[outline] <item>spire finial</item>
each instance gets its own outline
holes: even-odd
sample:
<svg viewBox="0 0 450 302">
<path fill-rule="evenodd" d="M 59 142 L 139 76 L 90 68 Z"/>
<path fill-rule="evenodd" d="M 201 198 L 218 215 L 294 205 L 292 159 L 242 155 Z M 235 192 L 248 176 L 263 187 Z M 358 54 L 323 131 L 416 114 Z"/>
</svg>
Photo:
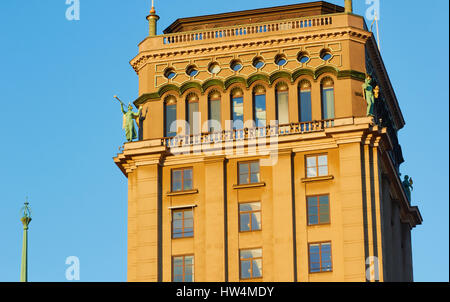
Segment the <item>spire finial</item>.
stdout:
<svg viewBox="0 0 450 302">
<path fill-rule="evenodd" d="M 23 282 L 27 282 L 28 280 L 28 227 L 32 219 L 31 218 L 31 211 L 29 206 L 28 197 L 27 195 L 24 205 L 24 207 L 22 207 L 23 215 L 21 219 L 21 221 L 23 225 L 23 242 L 22 251 L 21 268 L 20 281 Z"/>
<path fill-rule="evenodd" d="M 152 4 L 150 12 L 150 14 L 156 14 L 155 8 L 154 5 L 154 0 L 152 0 Z"/>
<path fill-rule="evenodd" d="M 154 37 L 152 36 L 156 36 L 157 28 L 157 21 L 159 20 L 159 16 L 156 15 L 156 11 L 154 5 L 154 0 L 152 0 L 152 5 L 149 16 L 147 16 L 147 20 L 149 21 L 149 36 Z"/>
</svg>

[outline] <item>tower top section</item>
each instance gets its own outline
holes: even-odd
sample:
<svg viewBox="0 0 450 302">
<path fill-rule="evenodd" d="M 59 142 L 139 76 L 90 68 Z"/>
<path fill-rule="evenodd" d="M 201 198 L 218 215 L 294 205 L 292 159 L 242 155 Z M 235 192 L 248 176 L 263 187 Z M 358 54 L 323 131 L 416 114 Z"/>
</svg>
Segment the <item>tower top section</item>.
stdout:
<svg viewBox="0 0 450 302">
<path fill-rule="evenodd" d="M 344 7 L 333 4 L 323 1 L 312 2 L 258 9 L 233 12 L 178 19 L 164 30 L 164 34 L 216 28 L 221 27 L 232 26 L 289 19 L 338 13 L 342 13 L 345 11 Z"/>
</svg>

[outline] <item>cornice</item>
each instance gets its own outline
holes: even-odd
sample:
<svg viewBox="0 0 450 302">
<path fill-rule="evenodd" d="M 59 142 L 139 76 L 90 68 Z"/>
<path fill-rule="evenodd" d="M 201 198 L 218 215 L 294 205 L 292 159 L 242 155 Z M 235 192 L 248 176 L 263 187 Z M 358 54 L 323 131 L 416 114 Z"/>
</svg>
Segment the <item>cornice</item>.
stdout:
<svg viewBox="0 0 450 302">
<path fill-rule="evenodd" d="M 151 50 L 142 51 L 129 62 L 137 74 L 150 60 L 172 59 L 178 56 L 196 55 L 196 56 L 210 52 L 224 51 L 222 52 L 238 51 L 244 47 L 253 47 L 257 48 L 266 47 L 277 46 L 284 43 L 313 43 L 318 40 L 322 41 L 329 38 L 340 39 L 348 38 L 355 41 L 365 44 L 372 34 L 362 29 L 351 27 L 344 27 L 325 30 L 307 32 L 296 34 L 291 32 L 287 33 L 282 37 L 278 31 L 276 34 L 263 37 L 254 37 L 235 40 L 218 40 L 214 42 L 189 45 L 171 46 L 164 49 Z"/>
</svg>

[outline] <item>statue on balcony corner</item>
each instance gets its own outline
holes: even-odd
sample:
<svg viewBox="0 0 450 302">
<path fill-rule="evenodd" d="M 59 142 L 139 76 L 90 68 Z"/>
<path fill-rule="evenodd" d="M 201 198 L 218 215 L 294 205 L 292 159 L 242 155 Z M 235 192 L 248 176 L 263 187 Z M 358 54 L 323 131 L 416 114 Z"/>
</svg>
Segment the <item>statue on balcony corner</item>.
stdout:
<svg viewBox="0 0 450 302">
<path fill-rule="evenodd" d="M 379 86 L 373 87 L 372 84 L 372 77 L 369 75 L 366 76 L 365 82 L 362 86 L 363 90 L 363 96 L 367 103 L 367 116 L 371 116 L 374 117 L 374 107 L 375 101 L 379 96 Z"/>
<path fill-rule="evenodd" d="M 411 178 L 407 175 L 405 175 L 403 182 L 402 180 L 402 185 L 405 191 L 406 197 L 407 195 L 408 201 L 412 202 L 411 201 L 411 191 L 413 191 L 413 182 L 412 178 Z"/>
<path fill-rule="evenodd" d="M 116 96 L 114 96 L 120 103 L 121 104 L 121 108 L 123 115 L 123 128 L 125 131 L 127 141 L 130 142 L 137 138 L 137 132 L 134 123 L 136 122 L 138 125 L 138 119 L 142 114 L 142 105 L 139 109 L 138 113 L 132 112 L 133 108 L 131 104 L 131 102 L 128 106 L 128 111 L 125 111 L 124 107 L 124 103 Z"/>
</svg>

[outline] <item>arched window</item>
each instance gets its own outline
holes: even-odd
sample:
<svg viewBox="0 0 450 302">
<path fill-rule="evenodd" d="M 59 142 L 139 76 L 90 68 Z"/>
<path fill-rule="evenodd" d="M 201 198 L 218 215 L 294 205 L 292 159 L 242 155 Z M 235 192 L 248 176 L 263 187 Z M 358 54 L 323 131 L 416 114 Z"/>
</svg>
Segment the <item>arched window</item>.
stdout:
<svg viewBox="0 0 450 302">
<path fill-rule="evenodd" d="M 311 84 L 310 82 L 306 80 L 301 80 L 298 87 L 299 89 L 298 97 L 299 107 L 299 121 L 302 122 L 308 122 L 312 121 L 312 113 L 311 92 Z"/>
<path fill-rule="evenodd" d="M 209 124 L 208 126 L 209 132 L 216 132 L 221 131 L 221 94 L 216 90 L 214 90 L 209 93 L 208 98 L 208 114 Z"/>
<path fill-rule="evenodd" d="M 289 93 L 287 84 L 283 82 L 280 82 L 276 87 L 276 100 L 277 104 L 276 107 L 277 119 L 279 123 L 279 125 L 282 125 L 289 124 L 289 99 L 288 95 Z"/>
<path fill-rule="evenodd" d="M 253 111 L 254 119 L 256 127 L 265 127 L 266 125 L 266 91 L 264 87 L 260 85 L 257 85 L 253 90 Z"/>
<path fill-rule="evenodd" d="M 243 129 L 244 125 L 244 117 L 243 94 L 242 90 L 238 88 L 236 88 L 232 90 L 231 95 L 231 112 L 233 124 L 233 129 Z"/>
<path fill-rule="evenodd" d="M 199 99 L 196 93 L 190 93 L 186 98 L 186 116 L 187 126 L 189 126 L 189 129 L 186 129 L 186 134 L 196 134 L 200 133 L 200 128 Z"/>
<path fill-rule="evenodd" d="M 171 95 L 170 95 L 165 98 L 164 103 L 164 136 L 167 137 L 173 137 L 177 135 L 177 127 L 176 123 L 177 119 L 177 107 L 176 100 L 175 96 Z"/>
<path fill-rule="evenodd" d="M 332 79 L 328 77 L 325 77 L 321 82 L 321 86 L 322 108 L 322 119 L 326 120 L 335 118 L 335 114 L 334 93 L 334 83 Z"/>
</svg>

